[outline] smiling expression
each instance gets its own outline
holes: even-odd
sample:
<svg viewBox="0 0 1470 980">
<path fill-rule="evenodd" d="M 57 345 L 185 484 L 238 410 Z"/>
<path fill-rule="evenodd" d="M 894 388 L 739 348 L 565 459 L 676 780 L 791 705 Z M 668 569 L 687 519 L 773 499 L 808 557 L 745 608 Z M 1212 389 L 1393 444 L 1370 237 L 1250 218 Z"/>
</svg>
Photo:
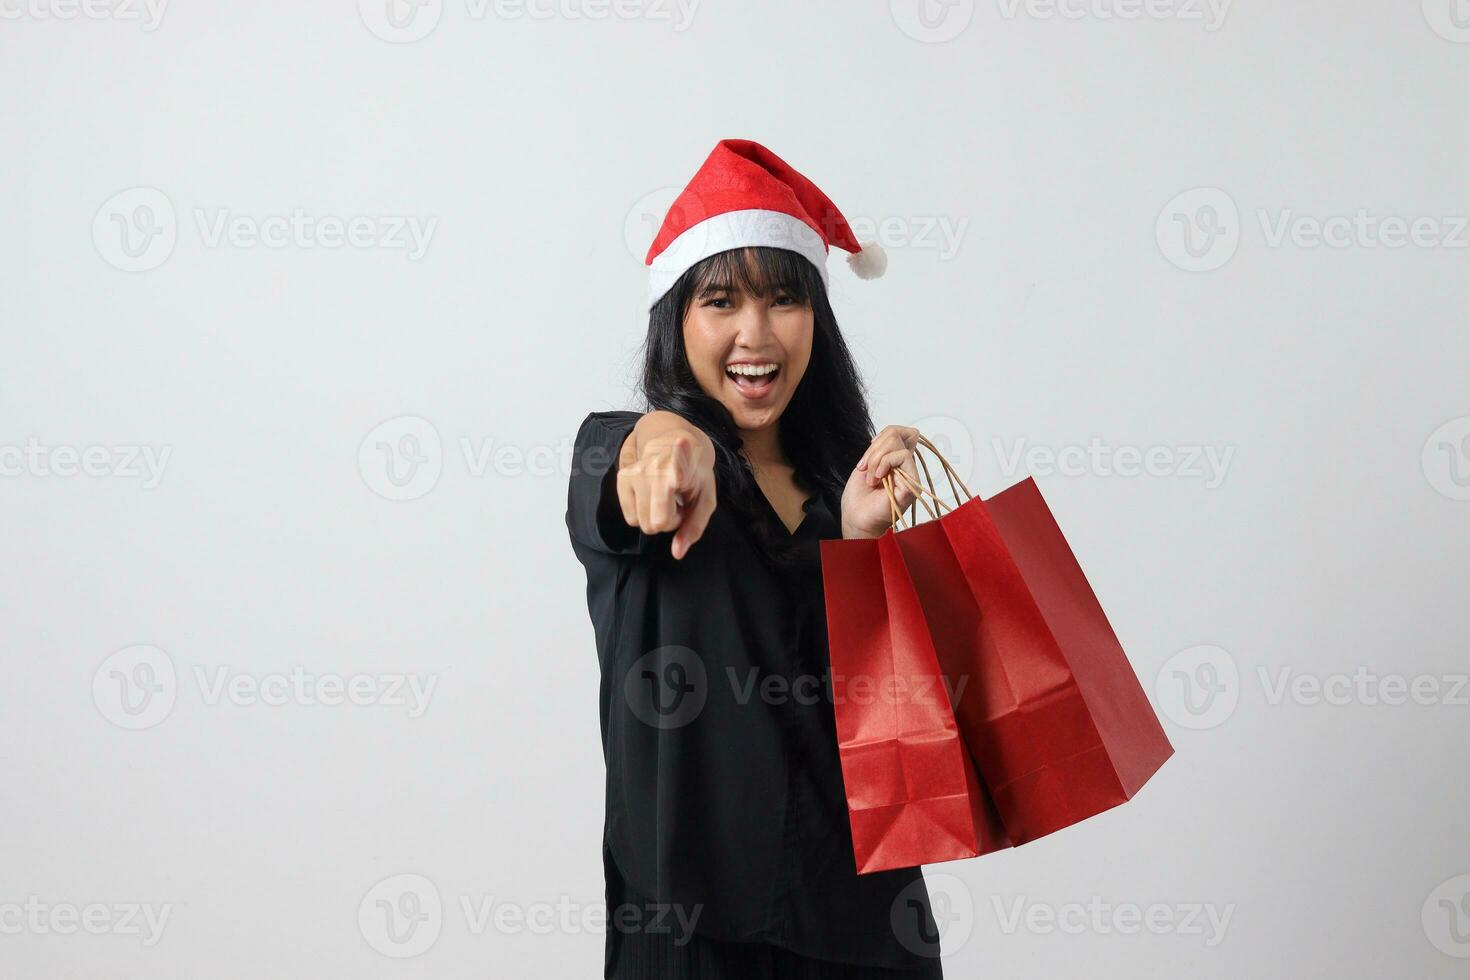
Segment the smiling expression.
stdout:
<svg viewBox="0 0 1470 980">
<path fill-rule="evenodd" d="M 682 326 L 686 356 L 700 388 L 727 408 L 739 430 L 757 430 L 775 423 L 791 400 L 807 368 L 811 356 L 814 318 L 810 303 L 798 300 L 785 290 L 778 287 L 759 297 L 736 283 L 713 281 L 694 291 Z"/>
</svg>

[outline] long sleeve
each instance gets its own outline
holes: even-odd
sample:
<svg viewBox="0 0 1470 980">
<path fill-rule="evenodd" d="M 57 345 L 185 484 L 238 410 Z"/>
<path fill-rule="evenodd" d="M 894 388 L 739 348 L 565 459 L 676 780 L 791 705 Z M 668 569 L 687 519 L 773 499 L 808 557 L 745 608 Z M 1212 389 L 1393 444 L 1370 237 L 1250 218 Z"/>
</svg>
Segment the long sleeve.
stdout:
<svg viewBox="0 0 1470 980">
<path fill-rule="evenodd" d="M 830 694 L 819 542 L 840 535 L 839 521 L 825 499 L 816 497 L 800 527 L 791 533 L 770 506 L 746 516 L 729 506 L 716 508 L 700 541 L 678 562 L 667 554 L 668 533 L 645 536 L 624 524 L 604 461 L 617 451 L 636 419 L 630 412 L 590 415 L 579 433 L 568 517 L 574 549 L 587 574 L 587 605 L 598 655 L 601 734 L 607 771 L 603 845 L 634 903 L 700 910 L 696 931 L 724 942 L 769 943 L 808 958 L 879 967 L 901 967 L 918 980 L 927 961 L 895 932 L 893 908 L 932 936 L 936 930 L 918 868 L 857 875 L 830 699 Z M 788 562 L 772 562 L 761 540 L 785 533 L 797 551 Z M 766 522 L 765 535 L 755 533 L 755 520 Z"/>
<path fill-rule="evenodd" d="M 616 480 L 616 463 L 622 444 L 642 415 L 631 411 L 591 412 L 583 421 L 575 438 L 572 457 L 566 520 L 571 538 L 576 543 L 594 550 L 614 554 L 641 554 L 647 550 L 652 537 L 625 523 L 617 497 Z"/>
</svg>

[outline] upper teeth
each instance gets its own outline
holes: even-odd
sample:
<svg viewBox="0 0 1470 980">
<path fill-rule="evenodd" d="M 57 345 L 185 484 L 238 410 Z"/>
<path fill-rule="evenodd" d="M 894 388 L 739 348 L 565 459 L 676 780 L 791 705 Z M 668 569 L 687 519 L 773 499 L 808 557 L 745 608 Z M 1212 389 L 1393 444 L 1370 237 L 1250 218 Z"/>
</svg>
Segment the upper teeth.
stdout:
<svg viewBox="0 0 1470 980">
<path fill-rule="evenodd" d="M 733 364 L 728 366 L 727 370 L 732 373 L 749 376 L 761 376 L 775 372 L 778 366 L 772 363 L 759 365 L 749 364 Z"/>
</svg>

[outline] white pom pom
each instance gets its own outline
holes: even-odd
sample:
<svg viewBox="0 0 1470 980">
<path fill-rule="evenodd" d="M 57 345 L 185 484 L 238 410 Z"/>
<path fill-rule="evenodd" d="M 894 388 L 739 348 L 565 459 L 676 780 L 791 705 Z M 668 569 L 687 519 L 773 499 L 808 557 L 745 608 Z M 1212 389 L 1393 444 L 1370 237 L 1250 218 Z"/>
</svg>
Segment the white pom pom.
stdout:
<svg viewBox="0 0 1470 980">
<path fill-rule="evenodd" d="M 875 279 L 881 277 L 887 269 L 887 255 L 877 242 L 860 243 L 861 251 L 848 255 L 847 261 L 852 270 L 861 279 Z"/>
</svg>

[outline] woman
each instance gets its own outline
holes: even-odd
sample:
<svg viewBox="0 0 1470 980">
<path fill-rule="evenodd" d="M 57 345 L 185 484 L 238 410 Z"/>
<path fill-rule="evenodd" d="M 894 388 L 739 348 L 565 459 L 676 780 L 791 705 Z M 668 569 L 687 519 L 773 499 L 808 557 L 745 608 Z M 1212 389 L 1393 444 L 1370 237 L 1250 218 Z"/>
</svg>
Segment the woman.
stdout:
<svg viewBox="0 0 1470 980">
<path fill-rule="evenodd" d="M 822 538 L 879 536 L 890 526 L 890 503 L 881 478 L 896 466 L 912 472 L 913 429 L 890 425 L 874 437 L 863 390 L 827 298 L 825 259 L 830 242 L 853 253 L 858 274 L 881 272 L 826 196 L 767 149 L 748 141 L 722 140 L 672 208 L 650 252 L 650 317 L 642 381 L 648 412 L 593 412 L 576 436 L 567 520 L 574 550 L 586 569 L 588 601 L 602 669 L 601 708 L 608 781 L 603 855 L 609 913 L 606 978 L 843 978 L 923 980 L 940 977 L 938 935 L 918 868 L 857 875 L 838 757 L 830 688 L 818 543 Z"/>
</svg>

